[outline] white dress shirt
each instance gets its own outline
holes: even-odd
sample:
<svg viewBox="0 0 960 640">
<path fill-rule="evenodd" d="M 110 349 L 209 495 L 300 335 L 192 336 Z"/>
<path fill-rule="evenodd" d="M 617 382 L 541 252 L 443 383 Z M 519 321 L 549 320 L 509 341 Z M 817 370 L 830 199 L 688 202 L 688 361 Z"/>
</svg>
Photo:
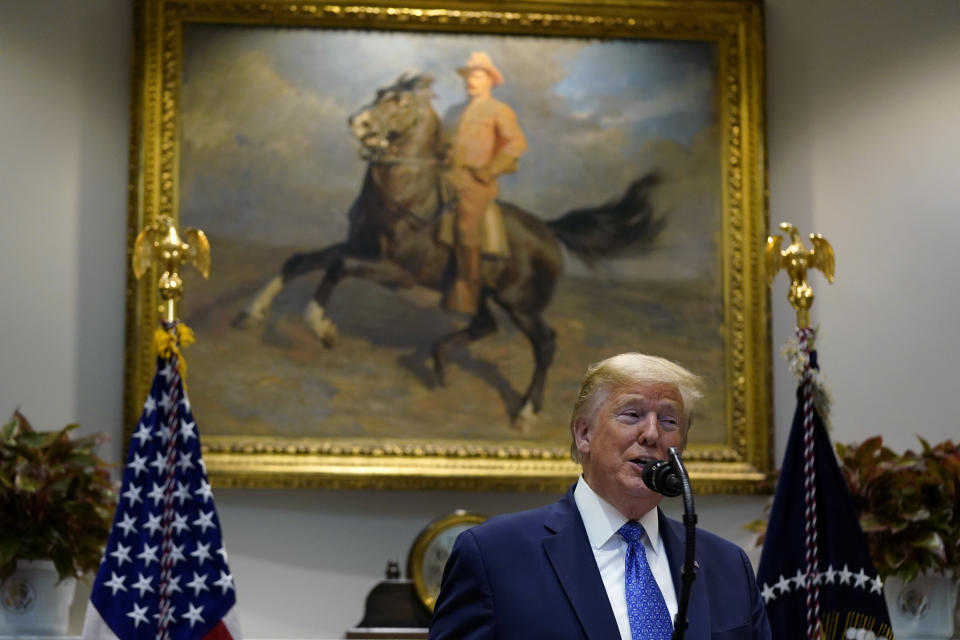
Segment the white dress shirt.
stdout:
<svg viewBox="0 0 960 640">
<path fill-rule="evenodd" d="M 616 532 L 629 520 L 616 509 L 593 491 L 581 475 L 574 491 L 574 499 L 584 523 L 589 541 L 623 640 L 632 640 L 627 610 L 625 588 L 625 563 L 627 542 Z M 644 527 L 643 545 L 649 565 L 666 603 L 671 619 L 675 618 L 678 608 L 678 604 L 667 557 L 659 530 L 658 512 L 656 507 L 644 515 L 639 522 Z"/>
</svg>

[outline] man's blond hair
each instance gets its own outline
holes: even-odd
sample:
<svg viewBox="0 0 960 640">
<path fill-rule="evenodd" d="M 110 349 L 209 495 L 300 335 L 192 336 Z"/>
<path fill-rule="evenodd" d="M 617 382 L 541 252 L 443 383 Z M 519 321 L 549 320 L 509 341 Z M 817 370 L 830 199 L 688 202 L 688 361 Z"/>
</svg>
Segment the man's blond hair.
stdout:
<svg viewBox="0 0 960 640">
<path fill-rule="evenodd" d="M 588 367 L 573 408 L 570 425 L 572 439 L 571 456 L 576 463 L 583 463 L 573 431 L 578 418 L 585 417 L 592 422 L 596 419 L 596 412 L 613 390 L 626 385 L 640 383 L 663 383 L 675 385 L 681 395 L 685 420 L 683 437 L 685 443 L 687 434 L 692 423 L 694 405 L 702 396 L 700 378 L 682 366 L 662 357 L 630 352 L 617 355 L 593 364 Z"/>
</svg>

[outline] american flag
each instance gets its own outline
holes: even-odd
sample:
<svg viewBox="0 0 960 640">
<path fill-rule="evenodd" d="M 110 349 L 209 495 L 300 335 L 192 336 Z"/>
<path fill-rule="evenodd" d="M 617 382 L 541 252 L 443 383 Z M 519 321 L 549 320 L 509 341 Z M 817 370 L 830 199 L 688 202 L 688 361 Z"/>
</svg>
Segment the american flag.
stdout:
<svg viewBox="0 0 960 640">
<path fill-rule="evenodd" d="M 797 392 L 798 402 L 771 510 L 757 575 L 773 635 L 777 640 L 844 640 L 851 638 L 894 639 L 883 591 L 883 584 L 875 569 L 849 493 L 836 459 L 824 423 L 807 392 L 811 383 L 805 378 Z M 807 349 L 803 339 L 800 344 L 808 358 L 805 372 L 811 376 L 817 368 L 817 351 Z"/>
<path fill-rule="evenodd" d="M 234 580 L 230 571 L 211 490 L 201 453 L 200 440 L 174 354 L 171 358 L 158 357 L 156 375 L 131 441 L 122 480 L 122 486 L 111 534 L 92 590 L 83 629 L 83 639 L 192 639 L 240 640 Z"/>
</svg>

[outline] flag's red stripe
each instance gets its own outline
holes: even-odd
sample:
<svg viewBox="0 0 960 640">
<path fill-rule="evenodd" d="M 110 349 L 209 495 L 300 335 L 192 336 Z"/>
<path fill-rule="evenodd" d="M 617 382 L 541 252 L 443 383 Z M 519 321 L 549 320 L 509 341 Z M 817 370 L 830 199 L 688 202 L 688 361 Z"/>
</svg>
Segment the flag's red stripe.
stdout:
<svg viewBox="0 0 960 640">
<path fill-rule="evenodd" d="M 232 636 L 223 621 L 221 619 L 201 640 L 233 640 Z"/>
</svg>

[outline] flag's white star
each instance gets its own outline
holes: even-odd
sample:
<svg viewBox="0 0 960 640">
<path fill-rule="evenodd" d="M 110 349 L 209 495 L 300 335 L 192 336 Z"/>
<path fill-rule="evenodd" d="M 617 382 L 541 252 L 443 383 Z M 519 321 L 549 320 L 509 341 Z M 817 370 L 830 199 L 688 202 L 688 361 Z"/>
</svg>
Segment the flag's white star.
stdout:
<svg viewBox="0 0 960 640">
<path fill-rule="evenodd" d="M 186 559 L 183 553 L 184 545 L 178 545 L 172 544 L 171 547 L 170 554 L 172 561 L 172 566 L 176 566 L 177 563 L 181 561 L 185 561 Z"/>
<path fill-rule="evenodd" d="M 172 429 L 168 426 L 164 426 L 158 430 L 158 434 L 157 434 L 161 441 L 162 445 L 166 445 L 172 437 L 173 433 Z"/>
<path fill-rule="evenodd" d="M 223 559 L 224 564 L 228 564 L 228 560 L 227 553 L 224 546 L 222 546 L 216 551 Z"/>
<path fill-rule="evenodd" d="M 150 440 L 151 436 L 151 432 L 149 427 L 141 422 L 142 423 L 138 423 L 137 431 L 133 434 L 132 438 L 135 438 L 139 440 L 139 446 L 143 446 L 144 443 Z"/>
<path fill-rule="evenodd" d="M 780 589 L 780 594 L 782 595 L 787 593 L 791 590 L 790 581 L 791 580 L 782 575 L 780 575 L 780 579 L 775 585 L 775 587 Z"/>
<path fill-rule="evenodd" d="M 146 472 L 146 457 L 138 454 L 134 452 L 134 457 L 132 461 L 127 464 L 127 468 L 134 469 L 134 476 L 138 478 L 141 472 Z"/>
<path fill-rule="evenodd" d="M 133 609 L 125 615 L 132 618 L 135 628 L 138 628 L 139 622 L 148 622 L 146 615 L 145 615 L 148 610 L 148 607 L 140 607 L 135 603 L 133 603 Z"/>
<path fill-rule="evenodd" d="M 848 584 L 851 578 L 854 574 L 849 570 L 847 565 L 845 564 L 843 568 L 839 573 L 839 584 Z"/>
<path fill-rule="evenodd" d="M 169 596 L 176 592 L 182 592 L 179 582 L 182 576 L 171 576 L 168 583 L 164 585 L 163 590 L 165 594 Z"/>
<path fill-rule="evenodd" d="M 185 586 L 194 589 L 194 597 L 198 596 L 201 591 L 207 591 L 209 590 L 206 584 L 206 574 L 199 574 L 193 571 L 193 579 Z"/>
<path fill-rule="evenodd" d="M 189 611 L 181 616 L 185 619 L 190 619 L 190 625 L 192 630 L 195 622 L 203 622 L 203 618 L 200 614 L 203 608 L 202 606 L 195 608 L 192 603 L 188 603 Z"/>
<path fill-rule="evenodd" d="M 211 511 L 207 513 L 200 511 L 198 519 L 192 522 L 192 524 L 200 527 L 202 531 L 202 535 L 206 533 L 207 528 L 211 528 L 216 527 L 212 521 L 215 512 Z"/>
<path fill-rule="evenodd" d="M 148 415 L 154 412 L 156 408 L 156 403 L 154 397 L 151 395 L 149 395 L 145 403 L 144 412 Z"/>
<path fill-rule="evenodd" d="M 148 529 L 152 535 L 156 535 L 157 531 L 158 531 L 162 528 L 161 521 L 161 516 L 158 512 L 157 514 L 148 514 L 148 521 L 144 524 L 144 528 Z"/>
<path fill-rule="evenodd" d="M 158 375 L 162 375 L 165 380 L 169 380 L 172 375 L 174 370 L 169 361 L 167 361 L 162 369 L 158 373 Z"/>
<path fill-rule="evenodd" d="M 222 589 L 222 593 L 225 594 L 229 590 L 234 588 L 233 579 L 232 575 L 221 570 L 220 573 L 220 578 L 213 583 Z"/>
<path fill-rule="evenodd" d="M 138 572 L 138 580 L 130 587 L 138 590 L 140 597 L 143 597 L 144 593 L 148 591 L 152 593 L 154 591 L 152 587 L 152 578 L 145 576 Z"/>
<path fill-rule="evenodd" d="M 181 429 L 180 433 L 181 437 L 181 442 L 186 443 L 192 438 L 196 438 L 195 428 L 196 424 L 194 421 L 188 422 L 185 420 L 181 420 Z"/>
<path fill-rule="evenodd" d="M 153 487 L 151 491 L 146 496 L 154 501 L 154 506 L 158 505 L 163 501 L 164 497 L 164 487 L 157 483 L 153 483 Z"/>
<path fill-rule="evenodd" d="M 774 585 L 765 584 L 763 585 L 762 596 L 765 604 L 772 600 L 776 598 L 776 594 L 774 590 Z"/>
<path fill-rule="evenodd" d="M 109 587 L 112 591 L 112 595 L 116 595 L 118 590 L 123 591 L 127 590 L 123 583 L 124 583 L 126 576 L 118 576 L 111 570 L 111 579 L 103 583 L 105 587 Z"/>
<path fill-rule="evenodd" d="M 190 498 L 190 493 L 187 485 L 179 481 L 177 483 L 177 489 L 173 493 L 173 497 L 179 500 L 179 506 L 183 506 L 184 501 Z"/>
<path fill-rule="evenodd" d="M 129 555 L 132 546 L 125 546 L 118 542 L 116 550 L 108 554 L 115 558 L 118 567 L 122 566 L 124 561 L 132 561 Z"/>
<path fill-rule="evenodd" d="M 168 394 L 164 391 L 158 404 L 168 415 L 172 405 L 171 398 Z"/>
<path fill-rule="evenodd" d="M 212 492 L 210 484 L 208 483 L 206 479 L 202 479 L 199 488 L 195 491 L 195 495 L 198 494 L 202 497 L 204 504 L 212 498 Z"/>
<path fill-rule="evenodd" d="M 191 406 L 188 398 L 185 393 L 182 398 L 180 403 L 183 408 L 185 412 L 189 412 L 191 408 Z"/>
<path fill-rule="evenodd" d="M 125 513 L 121 521 L 117 522 L 116 525 L 118 528 L 123 529 L 124 537 L 127 537 L 132 531 L 136 529 L 136 519 L 129 514 Z"/>
<path fill-rule="evenodd" d="M 157 556 L 158 545 L 152 546 L 146 543 L 144 543 L 142 552 L 136 556 L 136 557 L 142 560 L 145 567 L 149 567 L 151 561 L 157 561 L 159 565 L 159 560 Z"/>
<path fill-rule="evenodd" d="M 191 556 L 196 558 L 197 564 L 200 565 L 205 561 L 212 558 L 212 557 L 209 551 L 210 543 L 204 544 L 198 541 L 196 550 L 190 553 Z"/>
<path fill-rule="evenodd" d="M 883 592 L 883 580 L 878 576 L 871 581 L 871 593 L 875 593 L 882 594 Z"/>
<path fill-rule="evenodd" d="M 192 460 L 192 454 L 188 452 L 181 452 L 177 465 L 184 474 L 188 469 L 193 469 L 195 466 Z"/>
<path fill-rule="evenodd" d="M 201 457 L 198 461 L 198 463 L 203 471 L 204 474 L 208 473 L 207 472 L 205 464 L 205 461 Z"/>
<path fill-rule="evenodd" d="M 166 460 L 162 453 L 158 451 L 155 458 L 153 462 L 149 463 L 149 465 L 155 468 L 157 472 L 157 474 L 162 476 L 164 469 L 166 465 Z"/>
<path fill-rule="evenodd" d="M 832 568 L 831 564 L 824 573 L 825 579 L 825 584 L 833 584 L 836 576 L 838 572 Z"/>
<path fill-rule="evenodd" d="M 858 574 L 854 575 L 855 583 L 855 588 L 865 588 L 868 578 L 867 574 L 865 573 L 863 568 L 861 568 Z"/>
<path fill-rule="evenodd" d="M 185 529 L 190 528 L 187 522 L 187 518 L 185 515 L 178 513 L 174 513 L 174 521 L 171 525 L 172 528 L 176 529 L 176 533 L 180 534 L 184 528 Z"/>
<path fill-rule="evenodd" d="M 791 579 L 795 583 L 795 588 L 798 590 L 806 586 L 806 576 L 804 572 L 799 568 L 796 575 Z"/>
<path fill-rule="evenodd" d="M 142 498 L 140 497 L 140 493 L 142 489 L 139 485 L 131 484 L 126 491 L 122 493 L 122 497 L 126 498 L 129 502 L 128 506 L 132 507 L 136 502 L 142 501 Z"/>
</svg>

